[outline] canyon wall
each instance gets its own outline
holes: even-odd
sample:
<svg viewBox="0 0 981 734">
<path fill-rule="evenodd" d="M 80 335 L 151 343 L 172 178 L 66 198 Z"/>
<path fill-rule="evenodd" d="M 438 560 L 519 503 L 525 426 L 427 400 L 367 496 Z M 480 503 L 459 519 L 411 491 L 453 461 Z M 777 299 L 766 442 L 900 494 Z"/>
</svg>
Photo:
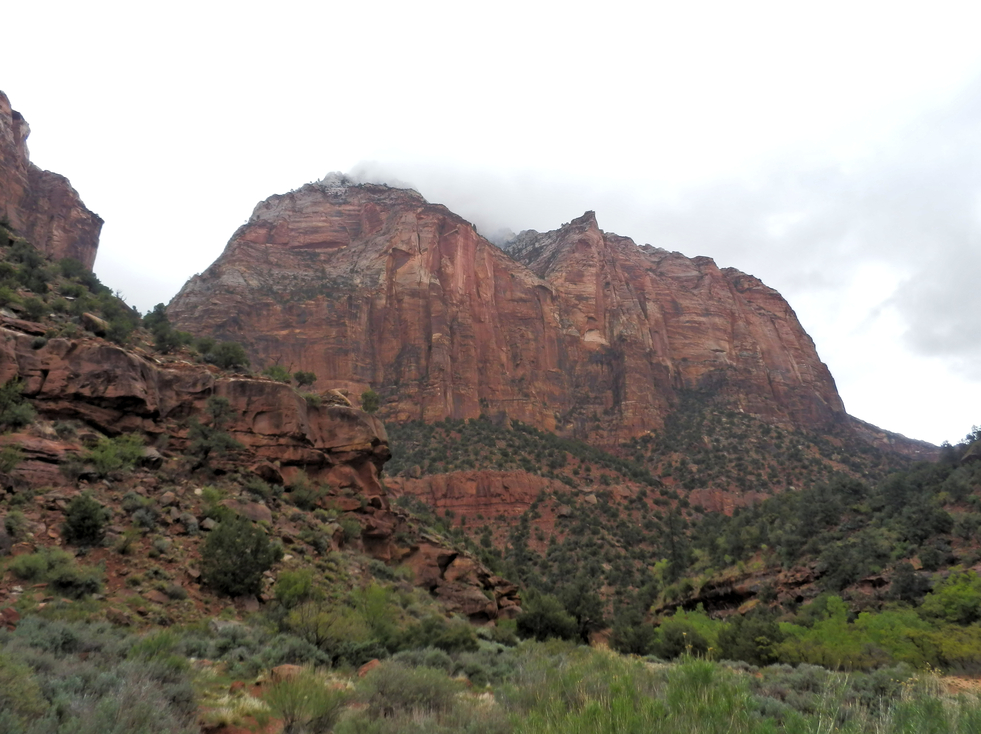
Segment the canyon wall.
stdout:
<svg viewBox="0 0 981 734">
<path fill-rule="evenodd" d="M 776 424 L 818 429 L 847 420 L 832 377 L 784 298 L 752 276 L 718 267 L 709 258 L 690 258 L 603 232 L 591 212 L 551 233 L 524 232 L 505 252 L 479 235 L 473 225 L 441 206 L 428 203 L 417 192 L 333 178 L 261 202 L 212 267 L 189 281 L 167 309 L 179 328 L 242 342 L 257 368 L 275 363 L 316 373 L 321 387 L 343 387 L 356 395 L 370 386 L 384 398 L 380 415 L 389 420 L 472 418 L 483 413 L 522 421 L 546 429 L 610 444 L 661 426 L 682 391 L 701 391 Z"/>
<path fill-rule="evenodd" d="M 85 207 L 76 191 L 65 177 L 39 168 L 30 161 L 26 142 L 30 129 L 23 116 L 12 108 L 5 94 L 0 91 L 0 219 L 5 219 L 17 234 L 25 238 L 39 250 L 54 261 L 67 257 L 78 260 L 90 270 L 94 265 L 103 220 Z"/>
</svg>

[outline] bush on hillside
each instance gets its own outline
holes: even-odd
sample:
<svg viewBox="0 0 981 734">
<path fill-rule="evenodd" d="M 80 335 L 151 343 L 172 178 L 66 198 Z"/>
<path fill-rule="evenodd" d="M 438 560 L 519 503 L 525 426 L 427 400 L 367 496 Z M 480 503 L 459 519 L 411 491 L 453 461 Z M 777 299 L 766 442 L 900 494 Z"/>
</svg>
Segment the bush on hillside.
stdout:
<svg viewBox="0 0 981 734">
<path fill-rule="evenodd" d="M 95 546 L 102 542 L 105 535 L 105 528 L 109 518 L 109 511 L 86 492 L 72 499 L 66 507 L 66 519 L 63 528 L 64 539 L 69 543 L 82 546 Z"/>
<path fill-rule="evenodd" d="M 283 552 L 281 547 L 272 543 L 265 533 L 246 518 L 235 516 L 223 520 L 209 535 L 203 547 L 201 568 L 202 576 L 206 583 L 220 593 L 230 596 L 255 595 L 261 593 L 263 573 L 271 568 L 282 556 Z"/>
</svg>

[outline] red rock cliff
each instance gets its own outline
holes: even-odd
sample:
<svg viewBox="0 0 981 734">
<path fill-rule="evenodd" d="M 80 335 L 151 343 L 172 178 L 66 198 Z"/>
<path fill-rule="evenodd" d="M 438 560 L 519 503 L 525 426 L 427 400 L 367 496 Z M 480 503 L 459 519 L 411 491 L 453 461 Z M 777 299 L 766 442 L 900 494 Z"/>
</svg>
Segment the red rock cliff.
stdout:
<svg viewBox="0 0 981 734">
<path fill-rule="evenodd" d="M 312 184 L 262 202 L 210 269 L 189 281 L 167 309 L 179 328 L 241 341 L 259 366 L 274 362 L 317 373 L 321 386 L 346 386 L 356 394 L 370 385 L 385 398 L 382 415 L 393 420 L 477 417 L 480 413 L 501 414 L 547 429 L 612 441 L 658 427 L 683 389 L 703 389 L 768 420 L 788 425 L 819 427 L 845 418 L 832 378 L 785 300 L 757 279 L 734 270 L 720 270 L 710 259 L 685 257 L 600 231 L 591 212 L 552 233 L 524 233 L 507 253 L 482 238 L 468 222 L 414 192 L 375 185 L 347 185 L 335 182 Z"/>
<path fill-rule="evenodd" d="M 103 220 L 84 206 L 78 194 L 67 179 L 57 174 L 43 170 L 30 162 L 26 142 L 30 129 L 20 112 L 13 111 L 5 94 L 0 91 L 0 217 L 5 217 L 16 232 L 53 260 L 70 257 L 82 262 L 90 270 L 94 264 Z"/>
</svg>

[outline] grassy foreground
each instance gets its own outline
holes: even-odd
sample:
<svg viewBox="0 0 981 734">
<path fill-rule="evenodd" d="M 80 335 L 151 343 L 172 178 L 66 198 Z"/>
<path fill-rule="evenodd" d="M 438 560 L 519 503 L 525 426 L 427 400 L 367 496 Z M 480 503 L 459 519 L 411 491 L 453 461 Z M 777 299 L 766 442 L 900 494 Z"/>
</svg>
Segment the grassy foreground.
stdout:
<svg viewBox="0 0 981 734">
<path fill-rule="evenodd" d="M 235 726 L 234 731 L 359 734 L 654 734 L 761 734 L 770 732 L 872 734 L 974 734 L 981 731 L 981 702 L 975 694 L 952 695 L 939 677 L 903 666 L 864 673 L 840 674 L 813 665 L 753 667 L 685 656 L 671 664 L 558 642 L 525 642 L 512 648 L 483 639 L 478 651 L 449 653 L 433 647 L 402 650 L 359 677 L 351 667 L 334 668 L 310 658 L 295 642 L 292 658 L 305 662 L 302 673 L 279 678 L 269 670 L 283 658 L 269 654 L 284 643 L 239 622 L 137 635 L 122 635 L 108 625 L 48 620 L 33 617 L 12 632 L 0 631 L 0 730 L 10 734 L 72 733 L 84 734 L 187 734 Z"/>
</svg>

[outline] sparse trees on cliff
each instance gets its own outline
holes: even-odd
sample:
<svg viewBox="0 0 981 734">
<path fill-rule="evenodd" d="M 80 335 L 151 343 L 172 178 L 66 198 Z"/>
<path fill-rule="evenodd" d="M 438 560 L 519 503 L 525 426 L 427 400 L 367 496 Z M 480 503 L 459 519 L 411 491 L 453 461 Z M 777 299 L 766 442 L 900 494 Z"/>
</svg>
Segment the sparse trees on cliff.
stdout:
<svg viewBox="0 0 981 734">
<path fill-rule="evenodd" d="M 312 385 L 316 382 L 317 378 L 316 374 L 310 371 L 298 371 L 293 374 L 293 379 L 295 379 L 299 387 L 303 387 Z"/>
<path fill-rule="evenodd" d="M 374 413 L 380 408 L 380 396 L 376 392 L 369 388 L 361 394 L 361 406 L 363 411 L 369 413 Z"/>
<path fill-rule="evenodd" d="M 262 375 L 269 377 L 274 380 L 284 383 L 290 383 L 292 376 L 288 369 L 279 364 L 272 364 L 263 369 Z"/>
<path fill-rule="evenodd" d="M 205 359 L 223 369 L 230 370 L 249 366 L 249 359 L 243 347 L 238 342 L 220 342 L 214 346 L 210 352 L 205 355 Z"/>
</svg>

